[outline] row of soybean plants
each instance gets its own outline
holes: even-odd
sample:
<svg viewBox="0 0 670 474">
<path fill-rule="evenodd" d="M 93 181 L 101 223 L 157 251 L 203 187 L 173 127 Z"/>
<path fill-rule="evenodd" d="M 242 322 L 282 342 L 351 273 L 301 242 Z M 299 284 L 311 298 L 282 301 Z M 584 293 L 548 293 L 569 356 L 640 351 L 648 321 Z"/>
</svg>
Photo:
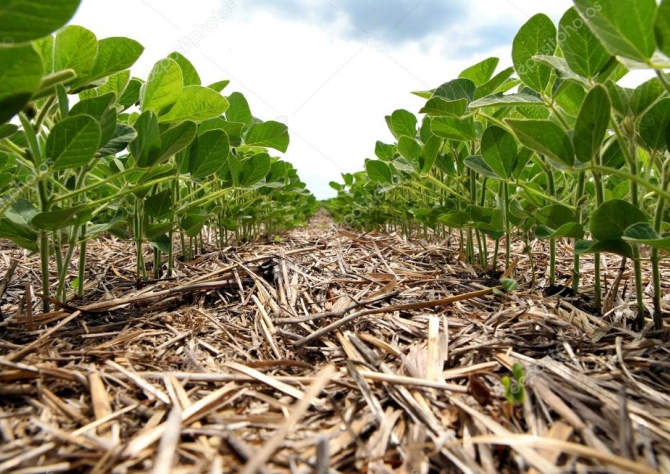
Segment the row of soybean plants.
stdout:
<svg viewBox="0 0 670 474">
<path fill-rule="evenodd" d="M 344 183 L 331 183 L 339 195 L 328 203 L 329 210 L 340 220 L 369 228 L 399 223 L 405 229 L 460 229 L 463 250 L 471 261 L 477 259 L 486 268 L 495 268 L 499 241 L 505 243 L 507 264 L 510 257 L 510 240 L 548 239 L 551 253 L 548 268 L 551 285 L 555 284 L 556 239 L 572 239 L 574 252 L 573 289 L 578 291 L 581 254 L 595 253 L 595 301 L 601 306 L 600 252 L 617 254 L 634 261 L 639 328 L 644 324 L 642 261 L 649 258 L 653 270 L 654 320 L 657 329 L 662 327 L 659 261 L 670 249 L 668 200 L 669 168 L 670 79 L 665 71 L 670 65 L 670 2 L 650 0 L 577 0 L 556 25 L 544 14 L 534 16 L 520 28 L 512 44 L 513 67 L 496 72 L 499 60 L 491 57 L 463 71 L 459 77 L 431 91 L 415 93 L 427 100 L 419 118 L 405 110 L 397 110 L 385 119 L 396 141 L 390 144 L 376 142 L 376 160 L 366 160 L 365 171 L 344 175 Z M 636 67 L 651 70 L 653 78 L 633 89 L 620 86 L 621 79 Z M 496 241 L 496 253 L 487 256 L 486 238 Z"/>
<path fill-rule="evenodd" d="M 241 93 L 221 94 L 228 81 L 202 86 L 198 72 L 184 56 L 175 52 L 157 63 L 145 80 L 131 76 L 130 68 L 143 52 L 143 47 L 131 38 L 113 37 L 98 40 L 92 32 L 79 26 L 65 26 L 81 0 L 59 0 L 49 8 L 34 2 L 16 2 L 0 9 L 0 38 L 11 38 L 0 49 L 0 236 L 41 255 L 42 294 L 50 295 L 49 263 L 55 260 L 58 274 L 55 297 L 64 301 L 70 283 L 83 295 L 88 242 L 105 231 L 136 242 L 137 280 L 147 279 L 143 245 L 150 242 L 154 253 L 154 276 L 158 278 L 163 255 L 167 253 L 167 276 L 172 272 L 174 243 L 180 238 L 182 252 L 187 254 L 199 243 L 205 226 L 216 230 L 222 245 L 231 231 L 243 238 L 263 228 L 277 231 L 303 222 L 317 205 L 291 164 L 269 155 L 269 149 L 285 152 L 290 142 L 286 125 L 272 121 L 263 122 L 252 116 L 246 99 Z M 71 282 L 68 275 L 78 250 L 78 277 Z"/>
</svg>

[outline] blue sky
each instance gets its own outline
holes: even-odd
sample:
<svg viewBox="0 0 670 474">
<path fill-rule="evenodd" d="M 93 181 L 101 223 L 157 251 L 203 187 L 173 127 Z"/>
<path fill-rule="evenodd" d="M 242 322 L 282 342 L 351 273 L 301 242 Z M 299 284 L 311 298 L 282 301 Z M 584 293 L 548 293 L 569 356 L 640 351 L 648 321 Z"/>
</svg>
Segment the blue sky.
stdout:
<svg viewBox="0 0 670 474">
<path fill-rule="evenodd" d="M 173 51 L 179 51 L 192 61 L 207 84 L 226 78 L 232 81 L 223 94 L 240 91 L 249 99 L 253 114 L 261 119 L 282 121 L 290 127 L 291 144 L 284 158 L 294 164 L 311 191 L 320 198 L 333 196 L 327 182 L 340 179 L 340 173 L 360 170 L 366 158 L 374 157 L 375 140 L 392 141 L 383 117 L 400 108 L 417 113 L 424 101 L 412 95 L 411 91 L 431 89 L 456 77 L 460 71 L 480 60 L 493 56 L 501 58 L 500 68 L 509 66 L 511 41 L 519 27 L 535 13 L 544 12 L 556 20 L 573 4 L 570 0 L 274 0 L 84 0 L 72 23 L 88 27 L 100 38 L 111 36 L 128 36 L 141 42 L 147 48 L 133 70 L 136 75 L 146 77 L 153 64 Z"/>
</svg>

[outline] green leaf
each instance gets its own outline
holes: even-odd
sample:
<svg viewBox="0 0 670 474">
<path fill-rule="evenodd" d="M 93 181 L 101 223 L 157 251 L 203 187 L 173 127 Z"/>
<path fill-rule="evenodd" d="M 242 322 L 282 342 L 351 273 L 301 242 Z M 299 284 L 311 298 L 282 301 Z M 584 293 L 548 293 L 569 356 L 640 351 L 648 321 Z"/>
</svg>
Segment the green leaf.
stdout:
<svg viewBox="0 0 670 474">
<path fill-rule="evenodd" d="M 74 92 L 90 83 L 122 71 L 129 68 L 134 64 L 144 51 L 144 47 L 136 41 L 128 38 L 120 37 L 110 37 L 98 41 L 98 51 L 94 65 L 90 73 L 85 78 L 78 78 L 71 87 Z"/>
<path fill-rule="evenodd" d="M 191 120 L 195 122 L 199 122 L 222 115 L 228 109 L 229 103 L 225 98 L 213 90 L 205 87 L 197 86 L 185 86 L 177 101 L 167 114 L 160 116 L 159 122 L 180 122 L 186 120 Z"/>
<path fill-rule="evenodd" d="M 646 222 L 641 222 L 632 225 L 625 230 L 623 238 L 624 240 L 650 246 L 654 248 L 668 252 L 670 252 L 670 237 L 663 237 L 657 233 L 650 223 Z"/>
<path fill-rule="evenodd" d="M 542 239 L 571 238 L 581 239 L 584 235 L 584 229 L 582 225 L 577 222 L 569 222 L 555 229 L 545 225 L 539 225 L 536 227 L 535 234 L 537 238 Z"/>
<path fill-rule="evenodd" d="M 32 252 L 38 252 L 39 248 L 37 244 L 38 234 L 31 228 L 29 226 L 20 224 L 13 222 L 7 218 L 0 218 L 0 238 L 9 240 L 13 242 L 17 245 Z"/>
<path fill-rule="evenodd" d="M 266 121 L 268 122 L 258 123 L 251 126 L 246 136 L 245 141 L 246 145 L 268 147 L 282 152 L 286 152 L 290 142 L 288 131 L 288 127 L 284 124 L 274 121 Z"/>
<path fill-rule="evenodd" d="M 536 236 L 541 239 L 547 239 L 563 237 L 577 238 L 579 239 L 583 238 L 584 232 L 583 226 L 579 224 L 577 216 L 574 209 L 559 204 L 555 204 L 539 209 L 535 215 L 537 221 L 540 225 L 536 229 Z"/>
<path fill-rule="evenodd" d="M 566 81 L 568 80 L 583 84 L 586 87 L 590 86 L 588 80 L 573 72 L 570 68 L 566 60 L 563 58 L 551 55 L 537 55 L 533 57 L 540 63 L 548 66 L 555 70 L 557 77 L 561 80 Z"/>
<path fill-rule="evenodd" d="M 222 167 L 225 163 L 230 149 L 228 137 L 224 131 L 219 129 L 208 131 L 194 139 L 191 145 L 189 161 L 189 172 L 193 178 L 203 178 L 212 175 Z"/>
<path fill-rule="evenodd" d="M 417 163 L 421 155 L 422 149 L 421 145 L 413 138 L 406 136 L 402 136 L 398 142 L 398 149 L 399 153 L 411 163 Z"/>
<path fill-rule="evenodd" d="M 245 128 L 247 128 L 251 125 L 253 117 L 252 116 L 249 105 L 244 95 L 238 92 L 233 92 L 228 98 L 230 106 L 226 112 L 226 119 L 230 122 L 237 122 L 245 124 Z"/>
<path fill-rule="evenodd" d="M 143 87 L 140 96 L 141 107 L 142 111 L 150 110 L 154 112 L 159 116 L 166 113 L 172 105 L 176 103 L 180 96 L 184 85 L 182 71 L 177 62 L 169 58 L 165 58 L 156 63 L 150 72 L 148 81 Z"/>
<path fill-rule="evenodd" d="M 453 100 L 449 101 L 439 97 L 433 97 L 427 101 L 426 105 L 418 113 L 437 116 L 460 116 L 464 115 L 467 109 L 468 103 L 468 99 Z"/>
<path fill-rule="evenodd" d="M 606 132 L 607 132 L 611 115 L 611 105 L 608 94 L 604 87 L 600 85 L 596 85 L 591 89 L 587 95 L 577 118 L 573 139 L 576 157 L 581 162 L 589 162 L 593 160 L 602 147 Z"/>
<path fill-rule="evenodd" d="M 131 78 L 126 87 L 118 101 L 118 104 L 122 106 L 125 110 L 130 107 L 139 102 L 142 85 L 142 83 L 139 79 Z"/>
<path fill-rule="evenodd" d="M 146 111 L 141 114 L 133 126 L 137 132 L 137 137 L 130 143 L 129 150 L 135 158 L 137 166 L 142 169 L 156 164 L 161 155 L 161 151 L 162 145 L 158 121 L 154 112 L 150 111 Z"/>
<path fill-rule="evenodd" d="M 112 137 L 103 147 L 98 150 L 98 154 L 102 157 L 114 155 L 124 150 L 137 136 L 135 129 L 125 124 L 121 124 L 117 123 Z"/>
<path fill-rule="evenodd" d="M 200 209 L 201 210 L 191 211 L 181 219 L 180 226 L 184 231 L 188 237 L 195 237 L 199 234 L 203 227 L 209 217 L 208 213 L 204 210 Z"/>
<path fill-rule="evenodd" d="M 185 121 L 163 131 L 160 135 L 161 145 L 161 150 L 157 162 L 161 162 L 168 159 L 187 147 L 191 144 L 197 133 L 197 125 L 191 121 Z"/>
<path fill-rule="evenodd" d="M 513 63 L 518 76 L 526 85 L 538 92 L 544 91 L 548 84 L 551 76 L 551 68 L 536 61 L 533 56 L 540 55 L 551 55 L 555 52 L 557 30 L 550 18 L 543 14 L 537 14 L 522 26 L 513 41 L 512 54 Z"/>
<path fill-rule="evenodd" d="M 169 254 L 172 243 L 169 238 L 167 234 L 162 234 L 148 239 L 148 243 L 155 249 L 165 254 Z"/>
<path fill-rule="evenodd" d="M 641 84 L 633 90 L 632 96 L 630 98 L 630 108 L 634 115 L 638 115 L 642 114 L 665 93 L 665 89 L 658 78 L 655 77 Z"/>
<path fill-rule="evenodd" d="M 14 124 L 7 123 L 5 124 L 0 125 L 0 140 L 10 137 L 15 134 L 18 130 L 18 126 Z"/>
<path fill-rule="evenodd" d="M 517 143 L 513 135 L 501 128 L 496 126 L 490 126 L 484 132 L 481 139 L 481 148 L 482 158 L 497 175 L 504 180 L 509 180 L 512 176 L 515 166 L 518 150 Z"/>
<path fill-rule="evenodd" d="M 119 209 L 112 218 L 106 221 L 88 225 L 86 228 L 86 234 L 82 237 L 81 241 L 87 241 L 92 239 L 102 233 L 110 231 L 111 229 L 120 227 L 126 222 L 127 214 L 124 209 Z"/>
<path fill-rule="evenodd" d="M 79 6 L 81 0 L 51 0 L 47 2 L 37 2 L 33 0 L 5 0 L 0 3 L 0 38 L 2 42 L 11 44 L 32 41 L 48 35 L 65 25 L 72 17 Z"/>
<path fill-rule="evenodd" d="M 593 213 L 590 220 L 590 231 L 593 238 L 597 240 L 609 240 L 621 238 L 628 227 L 639 222 L 646 222 L 647 218 L 641 210 L 626 201 L 620 200 L 611 200 L 604 203 L 597 209 Z"/>
<path fill-rule="evenodd" d="M 514 73 L 514 68 L 510 67 L 502 71 L 492 78 L 486 83 L 481 85 L 476 89 L 474 94 L 473 99 L 477 100 L 490 95 L 499 92 L 503 92 L 498 90 Z"/>
<path fill-rule="evenodd" d="M 218 93 L 221 93 L 227 86 L 230 82 L 229 80 L 222 80 L 211 84 L 207 86 L 209 88 L 213 90 Z"/>
<path fill-rule="evenodd" d="M 655 35 L 658 49 L 670 58 L 670 1 L 666 0 L 662 0 L 657 10 L 657 13 L 655 27 Z"/>
<path fill-rule="evenodd" d="M 604 83 L 607 90 L 613 108 L 620 116 L 625 116 L 631 113 L 630 101 L 632 96 L 633 91 L 622 87 L 610 80 L 609 80 Z"/>
<path fill-rule="evenodd" d="M 21 46 L 23 47 L 5 48 L 0 47 L 0 94 L 0 123 L 6 122 L 23 109 L 33 95 L 38 89 L 42 80 L 43 68 L 41 56 L 30 46 Z"/>
<path fill-rule="evenodd" d="M 587 94 L 583 85 L 580 83 L 570 80 L 562 80 L 558 86 L 554 93 L 554 100 L 563 110 L 573 117 L 578 115 Z"/>
<path fill-rule="evenodd" d="M 263 180 L 268 174 L 270 171 L 272 158 L 266 153 L 259 153 L 247 159 L 242 162 L 242 168 L 240 176 L 240 185 L 245 188 L 249 188 Z"/>
<path fill-rule="evenodd" d="M 574 149 L 571 141 L 567 133 L 558 125 L 552 121 L 546 120 L 506 119 L 505 122 L 510 127 L 521 143 L 523 145 L 541 154 L 545 155 L 569 166 L 574 165 Z"/>
<path fill-rule="evenodd" d="M 96 56 L 98 52 L 98 41 L 95 34 L 83 27 L 70 25 L 65 27 L 56 34 L 54 48 L 54 56 L 53 71 L 55 72 L 67 69 L 73 69 L 79 78 L 84 77 L 89 74 L 95 63 Z"/>
<path fill-rule="evenodd" d="M 89 92 L 94 92 L 96 96 L 100 96 L 113 91 L 119 99 L 124 93 L 129 85 L 130 77 L 130 70 L 124 70 L 109 76 L 104 84 L 95 89 L 82 91 L 82 94 Z"/>
<path fill-rule="evenodd" d="M 484 159 L 479 155 L 473 155 L 468 157 L 464 160 L 464 164 L 478 173 L 487 178 L 498 180 L 502 179 L 500 175 L 494 171 Z"/>
<path fill-rule="evenodd" d="M 414 138 L 417 133 L 417 127 L 418 121 L 416 116 L 407 110 L 401 109 L 394 111 L 390 117 L 390 124 L 389 126 L 390 130 L 396 139 L 398 139 L 402 136 L 408 136 Z"/>
<path fill-rule="evenodd" d="M 566 61 L 572 71 L 581 76 L 591 79 L 596 77 L 610 61 L 611 56 L 598 39 L 585 24 L 574 7 L 567 10 L 559 22 L 558 41 L 564 55 Z"/>
<path fill-rule="evenodd" d="M 539 106 L 544 107 L 545 105 L 544 101 L 537 97 L 523 93 L 515 93 L 517 94 L 512 94 L 497 96 L 491 96 L 476 100 L 470 103 L 470 108 L 474 109 L 486 107 L 502 107 L 517 106 L 521 105 L 526 106 Z"/>
<path fill-rule="evenodd" d="M 51 232 L 76 224 L 80 224 L 82 220 L 86 221 L 80 215 L 85 215 L 88 211 L 85 205 L 80 205 L 71 208 L 54 210 L 45 212 L 40 212 L 33 217 L 31 224 L 35 227 L 39 229 Z"/>
<path fill-rule="evenodd" d="M 439 86 L 433 93 L 433 97 L 441 97 L 449 101 L 454 101 L 464 99 L 469 102 L 473 100 L 476 87 L 475 83 L 469 79 L 455 79 Z"/>
<path fill-rule="evenodd" d="M 490 57 L 464 70 L 459 76 L 459 78 L 469 79 L 478 87 L 484 84 L 490 80 L 499 62 L 499 58 L 494 57 Z"/>
<path fill-rule="evenodd" d="M 575 6 L 582 18 L 611 54 L 620 56 L 640 62 L 647 62 L 652 56 L 656 47 L 656 42 L 654 31 L 656 16 L 656 0 L 574 0 Z"/>
<path fill-rule="evenodd" d="M 581 240 L 576 242 L 574 251 L 578 256 L 586 253 L 612 253 L 632 259 L 634 259 L 634 255 L 633 250 L 630 244 L 620 238 L 615 239 L 596 241 L 587 241 Z"/>
<path fill-rule="evenodd" d="M 385 161 L 389 161 L 393 159 L 395 155 L 396 149 L 396 145 L 382 143 L 381 141 L 377 141 L 375 145 L 375 155 L 380 159 Z"/>
<path fill-rule="evenodd" d="M 368 160 L 365 164 L 366 171 L 369 178 L 372 182 L 383 184 L 393 184 L 392 176 L 391 171 L 388 165 L 384 162 L 376 160 Z"/>
<path fill-rule="evenodd" d="M 92 117 L 88 115 L 76 115 L 68 118 L 56 124 L 47 138 L 45 149 L 46 157 L 52 168 L 58 170 L 76 168 L 87 165 L 93 158 L 100 145 L 102 131 L 99 123 Z"/>
<path fill-rule="evenodd" d="M 183 74 L 183 86 L 197 85 L 201 85 L 201 80 L 199 75 L 197 71 L 193 65 L 188 59 L 178 52 L 172 52 L 167 57 L 177 62 L 180 67 Z"/>
<path fill-rule="evenodd" d="M 667 149 L 666 136 L 667 130 L 670 123 L 670 98 L 666 97 L 658 102 L 649 109 L 639 121 L 638 127 L 639 135 L 643 143 L 650 149 L 658 151 L 663 151 Z"/>
<path fill-rule="evenodd" d="M 420 170 L 422 174 L 428 174 L 433 166 L 442 147 L 443 140 L 435 135 L 432 135 L 426 142 L 421 152 L 420 161 Z"/>
<path fill-rule="evenodd" d="M 473 117 L 468 117 L 463 118 L 449 117 L 435 117 L 431 123 L 431 129 L 434 134 L 440 137 L 450 139 L 461 141 L 476 140 L 476 135 Z"/>
<path fill-rule="evenodd" d="M 103 146 L 112 138 L 115 132 L 117 119 L 117 113 L 116 108 L 112 107 L 115 102 L 116 97 L 115 93 L 111 92 L 100 96 L 82 100 L 75 104 L 70 111 L 69 116 L 82 115 L 89 115 L 98 121 L 101 127 L 101 138 L 100 142 Z"/>
<path fill-rule="evenodd" d="M 173 209 L 173 199 L 171 190 L 166 190 L 157 193 L 145 199 L 144 209 L 147 215 L 155 219 L 160 220 L 169 217 L 174 214 Z"/>
</svg>

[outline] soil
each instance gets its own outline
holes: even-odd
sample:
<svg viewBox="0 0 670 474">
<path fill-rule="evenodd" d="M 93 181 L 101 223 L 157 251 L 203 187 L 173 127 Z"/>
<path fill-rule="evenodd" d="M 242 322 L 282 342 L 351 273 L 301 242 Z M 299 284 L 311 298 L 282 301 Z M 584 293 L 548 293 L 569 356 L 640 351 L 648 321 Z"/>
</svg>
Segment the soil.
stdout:
<svg viewBox="0 0 670 474">
<path fill-rule="evenodd" d="M 628 267 L 620 273 L 617 257 L 602 256 L 608 299 L 603 317 L 595 314 L 592 298 L 593 261 L 584 258 L 578 295 L 565 288 L 551 288 L 542 272 L 531 287 L 530 263 L 520 247 L 514 255 L 514 269 L 496 269 L 494 275 L 515 278 L 520 289 L 505 294 L 496 280 L 461 260 L 455 240 L 438 242 L 336 228 L 322 211 L 304 228 L 223 249 L 209 245 L 191 261 L 177 261 L 172 277 L 136 284 L 132 245 L 108 236 L 91 243 L 86 297 L 81 301 L 72 298 L 49 313 L 41 313 L 39 262 L 6 242 L 0 242 L 0 276 L 5 275 L 0 326 L 0 472 L 25 473 L 82 472 L 89 473 L 361 472 L 380 473 L 607 472 L 670 473 L 670 345 L 649 324 L 641 333 L 631 329 L 635 319 Z M 569 277 L 573 258 L 562 244 L 558 270 L 563 282 Z M 547 252 L 540 241 L 532 245 L 539 268 Z"/>
</svg>

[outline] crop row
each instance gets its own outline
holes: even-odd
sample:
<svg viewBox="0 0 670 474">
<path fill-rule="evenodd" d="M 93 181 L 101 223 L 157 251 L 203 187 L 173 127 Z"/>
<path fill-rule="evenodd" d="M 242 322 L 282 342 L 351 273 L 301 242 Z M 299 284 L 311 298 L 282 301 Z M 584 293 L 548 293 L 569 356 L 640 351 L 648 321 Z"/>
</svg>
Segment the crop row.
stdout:
<svg viewBox="0 0 670 474">
<path fill-rule="evenodd" d="M 376 142 L 376 159 L 366 160 L 364 171 L 343 175 L 344 183 L 330 183 L 339 195 L 328 203 L 329 210 L 342 222 L 367 229 L 383 226 L 400 226 L 406 231 L 434 229 L 437 233 L 459 228 L 463 251 L 471 262 L 477 261 L 485 268 L 495 269 L 499 244 L 504 242 L 506 265 L 510 263 L 510 243 L 514 238 L 526 242 L 526 251 L 533 265 L 529 242 L 535 238 L 548 240 L 550 249 L 549 273 L 551 285 L 556 284 L 556 239 L 572 239 L 574 255 L 572 288 L 579 290 L 581 254 L 595 253 L 595 304 L 600 308 L 602 297 L 599 253 L 609 252 L 634 261 L 639 328 L 645 324 L 642 277 L 643 246 L 649 246 L 653 280 L 655 326 L 662 328 L 660 259 L 670 250 L 668 201 L 669 197 L 670 81 L 666 71 L 670 64 L 670 1 L 640 0 L 577 0 L 556 25 L 545 14 L 538 14 L 522 25 L 512 44 L 512 67 L 496 72 L 499 58 L 488 58 L 463 71 L 458 77 L 430 91 L 414 93 L 426 100 L 419 117 L 407 110 L 397 110 L 385 119 L 395 139 L 393 143 Z M 650 69 L 656 76 L 631 90 L 619 84 L 631 69 Z M 488 255 L 487 238 L 496 242 L 495 253 Z"/>
<path fill-rule="evenodd" d="M 136 242 L 137 280 L 147 279 L 143 245 L 148 242 L 153 248 L 155 277 L 161 276 L 162 254 L 167 254 L 165 276 L 172 273 L 174 240 L 179 239 L 185 257 L 202 241 L 202 229 L 209 225 L 218 231 L 219 242 L 223 247 L 232 231 L 241 239 L 262 230 L 272 233 L 304 222 L 318 205 L 291 164 L 271 155 L 269 149 L 286 152 L 290 140 L 285 124 L 254 118 L 242 93 L 222 94 L 228 80 L 204 86 L 194 66 L 182 55 L 174 52 L 154 66 L 146 79 L 132 76 L 130 69 L 144 51 L 142 45 L 131 39 L 117 36 L 98 40 L 92 32 L 80 26 L 66 26 L 81 0 L 57 0 L 47 8 L 40 2 L 17 2 L 0 10 L 0 66 L 0 236 L 40 255 L 44 296 L 50 295 L 49 265 L 55 259 L 58 275 L 55 297 L 64 301 L 69 283 L 74 285 L 79 296 L 83 295 L 87 242 L 105 232 Z M 72 281 L 68 276 L 77 249 L 79 254 L 78 277 Z"/>
</svg>

